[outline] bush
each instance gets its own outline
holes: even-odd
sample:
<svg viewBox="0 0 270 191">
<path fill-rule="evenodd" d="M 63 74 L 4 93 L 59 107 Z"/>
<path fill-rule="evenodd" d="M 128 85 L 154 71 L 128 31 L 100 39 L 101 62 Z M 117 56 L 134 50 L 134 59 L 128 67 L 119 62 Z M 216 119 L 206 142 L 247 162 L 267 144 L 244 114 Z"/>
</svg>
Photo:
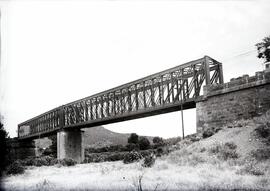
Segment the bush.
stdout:
<svg viewBox="0 0 270 191">
<path fill-rule="evenodd" d="M 22 161 L 24 165 L 29 166 L 48 166 L 57 164 L 57 159 L 54 158 L 49 156 L 42 156 L 44 157 L 39 157 L 35 158 L 31 157 L 32 158 L 28 158 Z"/>
<path fill-rule="evenodd" d="M 5 130 L 3 125 L 1 121 L 1 114 L 0 116 L 0 175 L 1 177 L 2 173 L 4 170 L 6 166 L 9 162 L 8 157 L 8 151 L 7 144 L 8 134 L 6 130 Z"/>
<path fill-rule="evenodd" d="M 241 169 L 236 172 L 238 174 L 244 175 L 247 174 L 253 175 L 257 176 L 264 175 L 264 172 L 255 164 L 257 163 L 249 163 L 247 164 Z"/>
<path fill-rule="evenodd" d="M 156 151 L 156 155 L 157 157 L 161 157 L 164 153 L 164 151 L 162 147 L 158 147 Z"/>
<path fill-rule="evenodd" d="M 270 158 L 270 148 L 261 148 L 263 149 L 259 149 L 251 151 L 251 156 L 257 160 L 258 161 L 262 161 L 266 160 Z"/>
<path fill-rule="evenodd" d="M 39 166 L 37 167 L 42 166 L 49 166 L 50 164 L 50 157 L 43 157 L 39 158 L 36 158 L 34 161 L 34 166 Z"/>
<path fill-rule="evenodd" d="M 150 141 L 145 137 L 140 137 L 139 142 L 138 142 L 140 150 L 145 150 L 150 148 Z"/>
<path fill-rule="evenodd" d="M 268 122 L 265 124 L 260 124 L 255 130 L 255 131 L 257 134 L 258 135 L 263 138 L 267 138 L 270 137 L 270 123 Z"/>
<path fill-rule="evenodd" d="M 124 161 L 123 159 L 124 164 L 132 163 L 138 161 L 142 158 L 142 155 L 136 151 L 134 151 L 127 153 L 124 157 Z"/>
<path fill-rule="evenodd" d="M 105 161 L 116 161 L 123 160 L 125 155 L 124 155 L 121 153 L 115 152 L 117 153 L 112 153 L 106 157 Z"/>
<path fill-rule="evenodd" d="M 139 140 L 139 136 L 135 133 L 131 133 L 130 137 L 128 139 L 128 143 L 130 143 L 137 144 Z"/>
<path fill-rule="evenodd" d="M 142 166 L 145 167 L 152 167 L 154 165 L 156 157 L 154 154 L 149 155 L 151 156 L 146 156 L 143 160 Z"/>
<path fill-rule="evenodd" d="M 134 150 L 138 151 L 140 149 L 138 144 L 130 143 L 126 145 L 126 149 L 124 150 L 128 151 L 132 151 Z"/>
<path fill-rule="evenodd" d="M 203 135 L 202 133 L 203 138 L 207 138 L 212 136 L 214 133 L 214 129 L 212 128 L 207 128 L 204 132 L 203 130 Z"/>
<path fill-rule="evenodd" d="M 164 142 L 162 138 L 160 137 L 155 137 L 154 136 L 153 141 L 154 144 L 159 146 L 164 145 Z"/>
<path fill-rule="evenodd" d="M 77 162 L 75 160 L 66 158 L 64 159 L 60 159 L 59 162 L 61 165 L 66 166 L 73 166 L 77 164 Z"/>
<path fill-rule="evenodd" d="M 237 146 L 235 143 L 231 142 L 226 142 L 224 146 L 228 148 L 229 149 L 234 150 L 238 147 Z"/>
<path fill-rule="evenodd" d="M 209 152 L 213 154 L 216 154 L 218 158 L 223 160 L 234 159 L 239 158 L 239 156 L 236 151 L 237 145 L 236 145 L 232 142 L 228 142 L 224 144 L 218 144 L 210 148 Z"/>
<path fill-rule="evenodd" d="M 211 137 L 213 135 L 222 129 L 223 128 L 217 127 L 212 127 L 210 128 L 205 128 L 207 129 L 203 131 L 202 137 L 205 138 Z"/>
<path fill-rule="evenodd" d="M 25 170 L 25 168 L 20 160 L 18 160 L 14 162 L 8 166 L 7 166 L 6 170 L 6 174 L 9 175 L 23 174 Z"/>
</svg>

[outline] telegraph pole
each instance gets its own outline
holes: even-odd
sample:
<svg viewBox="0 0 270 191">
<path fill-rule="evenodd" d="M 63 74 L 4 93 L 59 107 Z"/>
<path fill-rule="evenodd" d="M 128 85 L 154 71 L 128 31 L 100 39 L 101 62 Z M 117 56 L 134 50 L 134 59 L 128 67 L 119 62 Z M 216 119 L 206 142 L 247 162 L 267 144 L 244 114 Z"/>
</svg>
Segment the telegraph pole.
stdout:
<svg viewBox="0 0 270 191">
<path fill-rule="evenodd" d="M 182 92 L 180 92 L 180 100 L 181 98 L 180 102 L 181 114 L 182 130 L 182 136 L 184 140 L 184 125 L 183 110 L 183 103 L 182 96 Z M 181 80 L 182 88 L 183 86 L 183 79 L 181 79 Z M 182 91 L 183 91 L 183 88 L 182 89 L 181 87 Z"/>
</svg>

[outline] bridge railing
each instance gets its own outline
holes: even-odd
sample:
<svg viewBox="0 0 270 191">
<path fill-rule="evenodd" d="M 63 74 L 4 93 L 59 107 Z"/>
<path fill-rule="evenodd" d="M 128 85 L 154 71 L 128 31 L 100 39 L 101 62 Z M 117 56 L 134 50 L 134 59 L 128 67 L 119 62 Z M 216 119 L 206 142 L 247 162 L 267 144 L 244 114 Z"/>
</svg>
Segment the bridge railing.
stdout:
<svg viewBox="0 0 270 191">
<path fill-rule="evenodd" d="M 202 92 L 201 87 L 206 84 L 223 83 L 223 79 L 222 64 L 215 60 L 207 56 L 187 63 L 137 80 L 108 90 L 79 100 L 69 103 L 38 116 L 18 125 L 18 136 L 22 138 L 52 131 L 54 131 L 61 128 L 86 125 L 95 122 L 105 120 L 109 118 L 119 118 L 128 115 L 136 115 L 136 113 L 165 107 L 182 102 L 194 101 Z"/>
<path fill-rule="evenodd" d="M 38 135 L 44 132 L 54 131 L 55 130 L 60 128 L 61 118 L 63 115 L 61 107 L 58 107 L 33 118 L 22 123 L 18 125 L 18 137 L 22 138 L 35 135 Z"/>
</svg>

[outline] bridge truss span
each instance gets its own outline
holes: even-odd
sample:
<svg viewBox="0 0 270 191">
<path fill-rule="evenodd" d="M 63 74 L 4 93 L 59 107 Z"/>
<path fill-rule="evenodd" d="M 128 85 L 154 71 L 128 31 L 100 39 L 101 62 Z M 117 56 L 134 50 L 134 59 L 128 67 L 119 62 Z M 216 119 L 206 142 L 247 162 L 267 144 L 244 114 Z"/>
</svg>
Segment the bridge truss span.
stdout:
<svg viewBox="0 0 270 191">
<path fill-rule="evenodd" d="M 195 107 L 195 101 L 202 93 L 202 86 L 215 83 L 223 83 L 223 77 L 222 64 L 206 55 L 205 57 L 187 63 L 146 77 L 117 87 L 70 103 L 59 107 L 52 110 L 18 125 L 18 137 L 22 139 L 43 135 L 56 131 L 62 128 L 78 128 L 89 127 L 144 117 L 180 110 L 180 104 L 186 109 Z"/>
</svg>

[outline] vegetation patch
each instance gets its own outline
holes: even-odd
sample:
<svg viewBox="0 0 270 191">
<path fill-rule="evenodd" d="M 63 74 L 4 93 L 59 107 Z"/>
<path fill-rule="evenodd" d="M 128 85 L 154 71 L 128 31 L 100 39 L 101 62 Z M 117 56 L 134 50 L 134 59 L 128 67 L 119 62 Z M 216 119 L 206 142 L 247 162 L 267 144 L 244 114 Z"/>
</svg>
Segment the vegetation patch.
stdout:
<svg viewBox="0 0 270 191">
<path fill-rule="evenodd" d="M 143 158 L 143 157 L 140 153 L 136 151 L 134 151 L 127 153 L 124 157 L 124 161 L 123 159 L 124 164 L 128 164 L 131 163 L 136 162 Z"/>
<path fill-rule="evenodd" d="M 58 161 L 60 162 L 59 163 L 64 166 L 73 166 L 77 164 L 77 162 L 75 160 L 71 159 L 62 159 Z"/>
<path fill-rule="evenodd" d="M 244 164 L 244 167 L 237 171 L 236 170 L 236 174 L 240 174 L 243 175 L 247 174 L 251 175 L 258 176 L 264 175 L 264 172 L 262 168 L 261 170 L 257 163 L 251 162 L 249 164 L 248 162 L 245 166 Z"/>
<path fill-rule="evenodd" d="M 153 154 L 150 155 L 145 157 L 144 157 L 142 165 L 144 167 L 152 167 L 154 165 L 156 158 L 157 157 Z"/>
<path fill-rule="evenodd" d="M 202 136 L 203 138 L 207 138 L 210 137 L 222 129 L 219 127 L 209 127 L 211 128 L 207 128 L 203 131 Z"/>
<path fill-rule="evenodd" d="M 236 151 L 237 145 L 235 143 L 231 142 L 228 142 L 224 144 L 217 144 L 213 146 L 209 149 L 209 153 L 212 154 L 216 155 L 218 158 L 225 161 L 229 159 L 236 159 L 240 157 Z"/>
<path fill-rule="evenodd" d="M 270 159 L 270 148 L 261 148 L 251 151 L 250 155 L 256 160 L 259 161 L 264 161 L 268 159 Z"/>
<path fill-rule="evenodd" d="M 16 161 L 12 163 L 6 167 L 6 171 L 5 171 L 7 175 L 12 175 L 23 174 L 25 170 L 25 168 L 21 161 L 20 160 L 16 160 Z"/>
</svg>

